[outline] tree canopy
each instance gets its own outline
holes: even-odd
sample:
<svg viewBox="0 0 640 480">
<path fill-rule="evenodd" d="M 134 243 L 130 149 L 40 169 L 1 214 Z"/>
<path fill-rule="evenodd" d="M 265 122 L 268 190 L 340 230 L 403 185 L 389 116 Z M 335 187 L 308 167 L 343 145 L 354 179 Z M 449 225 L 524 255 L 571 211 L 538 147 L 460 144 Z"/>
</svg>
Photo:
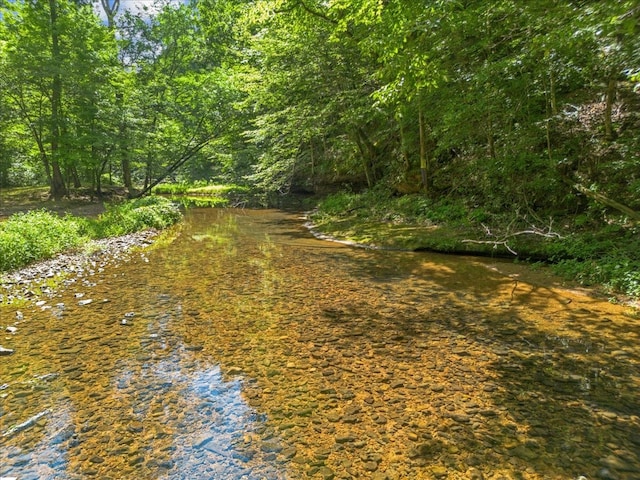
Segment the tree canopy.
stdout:
<svg viewBox="0 0 640 480">
<path fill-rule="evenodd" d="M 119 2 L 101 1 L 107 19 L 103 23 L 89 2 L 62 0 L 36 1 L 1 2 L 0 51 L 0 184 L 11 185 L 47 181 L 56 199 L 84 184 L 99 193 L 104 182 L 123 185 L 133 193 L 144 192 L 162 179 L 232 181 L 275 192 L 320 191 L 348 185 L 351 189 L 385 187 L 401 193 L 420 192 L 429 197 L 462 196 L 471 204 L 500 209 L 517 205 L 534 211 L 612 209 L 633 218 L 640 206 L 640 6 L 632 0 L 518 2 L 514 0 L 486 1 L 274 0 L 193 0 L 179 4 L 158 0 L 150 11 L 123 10 Z"/>
</svg>

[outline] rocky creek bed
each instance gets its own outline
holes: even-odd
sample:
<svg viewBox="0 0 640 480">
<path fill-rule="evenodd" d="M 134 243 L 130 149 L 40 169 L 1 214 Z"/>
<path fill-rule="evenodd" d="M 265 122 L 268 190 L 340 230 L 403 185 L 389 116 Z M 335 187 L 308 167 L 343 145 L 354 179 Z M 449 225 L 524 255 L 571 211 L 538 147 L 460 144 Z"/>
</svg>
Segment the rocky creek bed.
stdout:
<svg viewBox="0 0 640 480">
<path fill-rule="evenodd" d="M 96 240 L 91 242 L 80 251 L 62 253 L 53 258 L 37 262 L 27 267 L 6 273 L 0 273 L 0 303 L 11 303 L 19 301 L 36 300 L 42 296 L 53 294 L 58 283 L 65 285 L 78 281 L 90 285 L 92 276 L 102 271 L 110 263 L 116 263 L 129 260 L 132 249 L 148 247 L 159 232 L 155 230 L 147 230 L 126 235 Z"/>
<path fill-rule="evenodd" d="M 139 252 L 97 253 L 74 261 L 60 288 L 35 292 L 26 272 L 12 278 L 12 295 L 31 300 L 5 308 L 2 324 L 18 328 L 4 337 L 15 354 L 0 358 L 7 380 L 2 380 L 0 430 L 6 447 L 0 451 L 0 476 L 26 478 L 168 478 L 376 480 L 427 479 L 631 480 L 640 478 L 640 451 L 638 319 L 623 308 L 574 292 L 520 282 L 468 259 L 352 249 L 305 238 L 293 219 L 277 212 L 193 212 L 179 236 L 169 247 Z M 46 280 L 50 271 L 43 268 L 32 277 Z"/>
</svg>

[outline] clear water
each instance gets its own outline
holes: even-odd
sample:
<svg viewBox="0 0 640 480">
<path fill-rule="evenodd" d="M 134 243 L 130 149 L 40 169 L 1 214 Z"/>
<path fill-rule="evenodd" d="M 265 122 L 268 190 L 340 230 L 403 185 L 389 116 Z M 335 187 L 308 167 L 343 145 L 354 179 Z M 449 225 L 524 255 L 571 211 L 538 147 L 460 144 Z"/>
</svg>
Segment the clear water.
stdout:
<svg viewBox="0 0 640 480">
<path fill-rule="evenodd" d="M 1 337 L 0 345 L 16 351 L 0 359 L 0 478 L 37 479 L 146 479 L 455 478 L 515 479 L 640 478 L 640 351 L 638 319 L 628 309 L 558 287 L 551 278 L 527 283 L 525 271 L 492 261 L 439 255 L 361 250 L 313 239 L 297 216 L 278 211 L 190 209 L 174 240 L 70 282 L 42 304 L 2 307 L 0 325 L 18 329 Z"/>
</svg>

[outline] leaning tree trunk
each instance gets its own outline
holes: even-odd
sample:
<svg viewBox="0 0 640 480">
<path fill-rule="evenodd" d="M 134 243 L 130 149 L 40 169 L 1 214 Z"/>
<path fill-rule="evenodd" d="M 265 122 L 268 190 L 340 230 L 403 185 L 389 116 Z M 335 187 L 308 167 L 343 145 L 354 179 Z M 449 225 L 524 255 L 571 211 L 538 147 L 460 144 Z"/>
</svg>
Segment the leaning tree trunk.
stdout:
<svg viewBox="0 0 640 480">
<path fill-rule="evenodd" d="M 574 182 L 573 186 L 576 190 L 601 204 L 612 208 L 624 214 L 635 222 L 640 222 L 640 213 L 635 211 L 629 207 L 618 202 L 600 193 L 591 190 L 585 186 Z"/>
</svg>

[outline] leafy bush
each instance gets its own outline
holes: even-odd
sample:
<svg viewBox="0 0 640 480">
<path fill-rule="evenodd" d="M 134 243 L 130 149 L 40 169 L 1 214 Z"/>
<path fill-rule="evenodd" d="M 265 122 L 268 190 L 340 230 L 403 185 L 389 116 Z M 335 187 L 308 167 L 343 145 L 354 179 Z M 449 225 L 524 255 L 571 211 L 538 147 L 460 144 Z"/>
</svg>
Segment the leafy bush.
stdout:
<svg viewBox="0 0 640 480">
<path fill-rule="evenodd" d="M 175 204 L 166 198 L 153 196 L 149 196 L 120 204 L 111 205 L 97 220 L 94 225 L 94 236 L 97 237 L 122 235 L 151 228 L 158 229 L 163 229 L 177 222 L 181 217 L 181 213 Z"/>
<path fill-rule="evenodd" d="M 338 193 L 330 196 L 323 200 L 318 207 L 320 215 L 336 216 L 355 215 L 359 217 L 365 217 L 372 221 L 393 221 L 397 223 L 448 223 L 464 221 L 468 215 L 468 210 L 461 202 L 445 201 L 436 202 L 421 194 L 412 194 L 400 196 L 393 196 L 390 191 L 380 188 L 375 188 L 360 194 L 348 193 Z"/>
<path fill-rule="evenodd" d="M 513 214 L 493 213 L 483 207 L 469 208 L 460 200 L 445 199 L 435 200 L 420 194 L 412 194 L 401 196 L 385 195 L 382 189 L 374 189 L 360 194 L 340 193 L 329 196 L 320 203 L 313 217 L 326 233 L 347 234 L 351 238 L 364 243 L 369 239 L 373 243 L 402 248 L 425 248 L 438 251 L 466 251 L 460 241 L 465 238 L 483 238 L 484 228 L 480 228 L 482 223 L 488 225 L 493 232 L 527 230 L 534 221 L 524 217 L 514 224 Z M 586 285 L 601 285 L 613 292 L 640 298 L 640 227 L 630 228 L 614 223 L 604 224 L 593 224 L 589 217 L 581 213 L 573 217 L 566 217 L 561 220 L 572 233 L 562 233 L 562 237 L 547 238 L 537 235 L 523 235 L 509 239 L 509 245 L 519 254 L 519 258 L 541 260 L 551 265 L 556 273 Z M 392 229 L 399 224 L 413 227 L 409 236 L 407 228 Z M 436 224 L 441 228 L 435 229 L 423 229 L 419 227 Z M 372 228 L 372 224 L 386 225 L 386 228 Z"/>
<path fill-rule="evenodd" d="M 356 194 L 342 192 L 344 193 L 339 193 L 326 197 L 318 206 L 320 212 L 329 215 L 343 215 L 352 210 L 357 201 L 358 207 L 361 202 Z"/>
<path fill-rule="evenodd" d="M 157 194 L 172 195 L 184 195 L 188 194 L 201 195 L 222 195 L 236 193 L 249 193 L 250 189 L 247 187 L 231 184 L 218 185 L 216 184 L 209 184 L 205 181 L 198 181 L 196 182 L 188 183 L 184 182 L 180 183 L 172 183 L 160 184 L 153 188 L 153 193 Z"/>
<path fill-rule="evenodd" d="M 38 210 L 11 216 L 6 222 L 0 224 L 0 270 L 8 270 L 18 268 L 39 259 L 50 258 L 62 251 L 79 245 L 86 241 L 88 231 L 86 221 L 69 216 L 61 217 L 45 210 Z"/>
<path fill-rule="evenodd" d="M 109 236 L 116 236 L 152 228 L 163 229 L 179 221 L 181 214 L 177 206 L 167 199 L 160 197 L 147 197 L 124 203 L 110 206 L 104 214 L 94 220 L 75 217 L 69 215 L 62 217 L 45 210 L 39 210 L 13 215 L 5 222 L 0 224 L 0 271 L 16 269 L 38 260 L 49 258 L 65 250 L 79 246 L 91 239 Z"/>
</svg>

